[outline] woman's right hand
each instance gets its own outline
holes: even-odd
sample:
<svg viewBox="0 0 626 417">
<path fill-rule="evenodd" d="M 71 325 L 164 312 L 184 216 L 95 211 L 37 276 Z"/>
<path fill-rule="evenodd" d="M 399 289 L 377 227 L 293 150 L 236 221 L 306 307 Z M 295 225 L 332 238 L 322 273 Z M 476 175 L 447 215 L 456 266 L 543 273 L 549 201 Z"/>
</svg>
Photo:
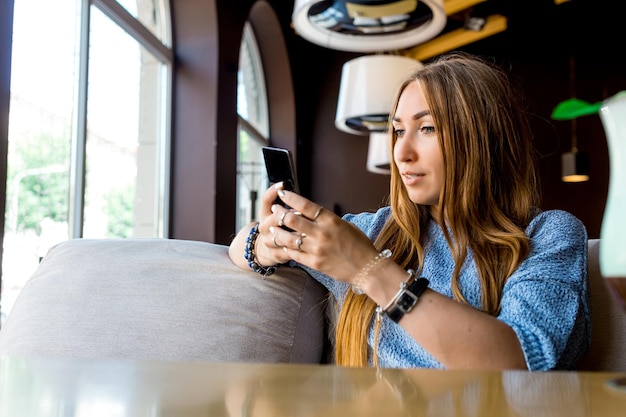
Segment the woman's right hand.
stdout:
<svg viewBox="0 0 626 417">
<path fill-rule="evenodd" d="M 229 255 L 231 259 L 235 264 L 244 269 L 250 269 L 248 262 L 244 256 L 248 238 L 250 234 L 250 230 L 258 223 L 259 231 L 254 249 L 255 253 L 256 261 L 259 265 L 268 266 L 285 263 L 290 260 L 290 257 L 280 244 L 275 240 L 275 234 L 274 229 L 280 222 L 280 214 L 276 220 L 272 208 L 278 199 L 278 191 L 282 188 L 280 183 L 269 187 L 263 194 L 261 199 L 260 222 L 252 222 L 240 230 L 231 243 L 229 249 Z M 300 215 L 295 210 L 288 210 L 295 215 Z"/>
<path fill-rule="evenodd" d="M 379 252 L 367 236 L 355 226 L 329 211 L 324 209 L 318 204 L 295 193 L 282 189 L 282 183 L 278 183 L 271 187 L 262 195 L 261 214 L 254 250 L 255 263 L 267 267 L 293 260 L 348 284 L 353 284 L 359 273 L 372 259 L 376 258 Z M 230 248 L 230 255 L 234 262 L 244 268 L 249 268 L 244 256 L 247 240 L 254 223 L 240 232 Z M 279 202 L 285 200 L 294 209 L 286 208 Z M 397 266 L 401 279 L 404 279 L 405 272 Z M 289 226 L 289 230 L 282 230 L 283 225 Z M 397 285 L 393 285 L 393 292 L 397 292 Z"/>
</svg>

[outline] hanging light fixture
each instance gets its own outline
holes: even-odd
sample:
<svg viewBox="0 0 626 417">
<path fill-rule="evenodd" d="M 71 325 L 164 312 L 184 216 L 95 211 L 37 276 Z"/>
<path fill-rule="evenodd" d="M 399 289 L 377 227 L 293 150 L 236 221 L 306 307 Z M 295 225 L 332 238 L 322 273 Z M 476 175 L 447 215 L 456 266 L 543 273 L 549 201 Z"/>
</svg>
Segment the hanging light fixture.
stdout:
<svg viewBox="0 0 626 417">
<path fill-rule="evenodd" d="M 571 151 L 561 155 L 562 182 L 584 182 L 589 180 L 589 157 L 587 153 L 579 151 L 577 145 L 577 131 L 576 117 L 566 117 L 571 120 Z M 575 94 L 575 60 L 573 54 L 570 57 L 570 93 L 571 99 L 567 103 L 576 103 Z M 558 107 L 567 102 L 563 102 L 553 110 L 552 118 L 562 120 L 566 119 L 560 115 L 558 110 L 564 111 Z"/>
<path fill-rule="evenodd" d="M 371 132 L 369 136 L 368 154 L 366 167 L 369 172 L 380 174 L 390 174 L 391 160 L 389 152 L 388 138 L 389 132 Z"/>
<path fill-rule="evenodd" d="M 589 158 L 587 153 L 581 152 L 574 151 L 562 154 L 562 182 L 584 182 L 589 180 Z"/>
<path fill-rule="evenodd" d="M 578 151 L 577 147 L 576 130 L 576 118 L 592 114 L 597 114 L 603 102 L 594 103 L 590 103 L 575 98 L 571 98 L 558 104 L 553 111 L 551 118 L 555 120 L 571 120 L 572 126 L 572 138 L 571 151 L 566 153 L 562 154 L 562 180 L 565 182 L 579 182 L 590 180 L 589 171 L 589 158 L 587 153 Z"/>
<path fill-rule="evenodd" d="M 292 20 L 295 31 L 306 40 L 324 47 L 337 50 L 357 52 L 377 52 L 403 49 L 417 45 L 433 38 L 444 29 L 447 19 L 442 0 L 380 0 L 375 2 L 363 0 L 295 0 Z"/>
<path fill-rule="evenodd" d="M 578 151 L 576 133 L 576 119 L 572 119 L 571 122 L 572 127 L 571 140 L 571 151 L 561 155 L 562 179 L 563 182 L 583 182 L 589 180 L 589 157 L 587 153 Z"/>
<path fill-rule="evenodd" d="M 348 133 L 360 135 L 368 135 L 372 132 L 382 132 L 386 130 L 388 119 L 396 92 L 401 82 L 417 68 L 423 66 L 419 61 L 403 56 L 378 54 L 358 57 L 347 62 L 343 65 L 336 113 L 335 124 L 337 128 Z"/>
</svg>

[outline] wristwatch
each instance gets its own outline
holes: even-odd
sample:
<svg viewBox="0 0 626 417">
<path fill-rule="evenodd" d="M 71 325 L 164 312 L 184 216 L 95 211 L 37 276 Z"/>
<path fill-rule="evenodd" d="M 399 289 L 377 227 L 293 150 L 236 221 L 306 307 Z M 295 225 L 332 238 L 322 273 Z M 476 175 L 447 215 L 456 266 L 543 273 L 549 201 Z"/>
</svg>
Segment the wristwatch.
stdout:
<svg viewBox="0 0 626 417">
<path fill-rule="evenodd" d="M 415 272 L 412 270 L 408 270 L 409 278 L 400 284 L 400 289 L 383 311 L 392 321 L 398 323 L 402 317 L 413 309 L 422 293 L 428 288 L 429 280 L 423 277 L 417 278 Z"/>
</svg>

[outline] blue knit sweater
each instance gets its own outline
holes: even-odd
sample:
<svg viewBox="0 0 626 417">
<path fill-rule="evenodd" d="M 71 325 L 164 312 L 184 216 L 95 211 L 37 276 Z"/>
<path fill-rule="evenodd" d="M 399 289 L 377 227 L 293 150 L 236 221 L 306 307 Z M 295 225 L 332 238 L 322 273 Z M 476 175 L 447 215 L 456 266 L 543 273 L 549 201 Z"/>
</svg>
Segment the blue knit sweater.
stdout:
<svg viewBox="0 0 626 417">
<path fill-rule="evenodd" d="M 552 210 L 539 213 L 527 227 L 526 234 L 531 238 L 531 253 L 508 280 L 503 290 L 501 310 L 497 318 L 508 324 L 517 333 L 529 370 L 571 369 L 577 359 L 589 346 L 591 330 L 587 283 L 587 234 L 584 225 L 574 216 L 564 211 Z M 380 366 L 394 368 L 444 368 L 441 364 L 426 351 L 399 325 L 385 317 L 382 324 L 378 348 Z M 452 298 L 451 279 L 454 263 L 449 249 L 439 226 L 433 222 L 429 227 L 422 275 L 430 280 L 430 289 Z M 389 207 L 383 207 L 375 213 L 348 214 L 343 218 L 359 227 L 373 242 L 391 212 Z M 469 251 L 465 264 L 461 270 L 460 285 L 467 301 L 476 307 L 480 308 L 480 289 L 477 284 L 478 276 L 471 251 Z M 341 306 L 348 285 L 312 269 L 299 265 L 330 290 Z M 373 322 L 369 336 L 369 346 L 373 344 Z M 419 311 L 419 302 L 415 311 Z"/>
</svg>

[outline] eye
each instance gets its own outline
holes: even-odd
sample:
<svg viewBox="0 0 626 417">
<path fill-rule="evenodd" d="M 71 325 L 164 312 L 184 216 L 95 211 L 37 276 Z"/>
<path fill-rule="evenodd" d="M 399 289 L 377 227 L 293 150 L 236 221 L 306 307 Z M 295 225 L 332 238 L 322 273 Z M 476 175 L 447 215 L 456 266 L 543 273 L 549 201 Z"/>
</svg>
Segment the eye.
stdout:
<svg viewBox="0 0 626 417">
<path fill-rule="evenodd" d="M 394 134 L 398 137 L 400 137 L 404 135 L 405 131 L 406 130 L 400 129 L 394 129 Z"/>
<path fill-rule="evenodd" d="M 425 126 L 421 127 L 420 131 L 425 134 L 431 134 L 435 133 L 435 127 L 433 126 Z"/>
</svg>

